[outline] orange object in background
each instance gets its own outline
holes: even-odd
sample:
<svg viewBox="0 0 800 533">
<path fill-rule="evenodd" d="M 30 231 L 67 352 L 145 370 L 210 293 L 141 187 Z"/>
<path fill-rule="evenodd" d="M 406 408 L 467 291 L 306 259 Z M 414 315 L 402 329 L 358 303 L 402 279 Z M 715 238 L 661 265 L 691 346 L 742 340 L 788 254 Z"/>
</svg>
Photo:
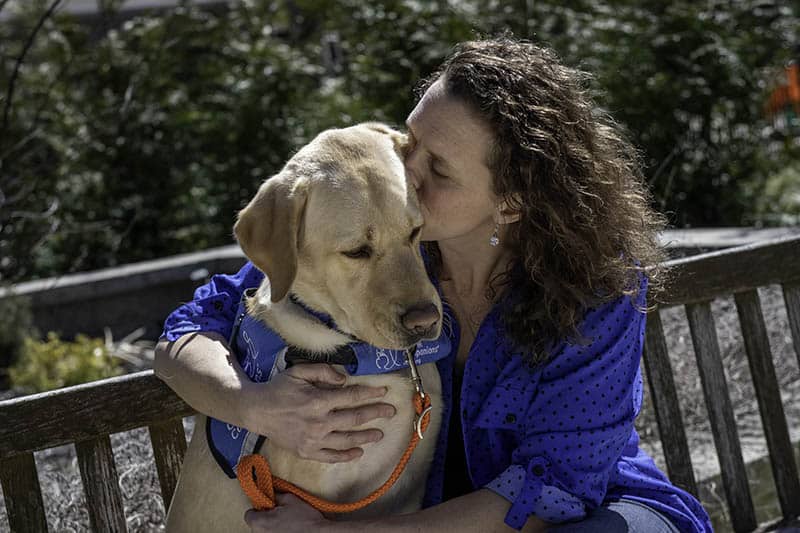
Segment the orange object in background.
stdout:
<svg viewBox="0 0 800 533">
<path fill-rule="evenodd" d="M 773 116 L 788 110 L 791 107 L 796 115 L 800 116 L 800 62 L 793 61 L 786 67 L 787 83 L 777 86 L 770 95 L 766 107 L 766 111 L 768 115 Z"/>
<path fill-rule="evenodd" d="M 788 95 L 790 100 L 794 105 L 797 111 L 797 106 L 800 105 L 800 64 L 796 61 L 791 63 L 787 68 L 788 88 Z"/>
</svg>

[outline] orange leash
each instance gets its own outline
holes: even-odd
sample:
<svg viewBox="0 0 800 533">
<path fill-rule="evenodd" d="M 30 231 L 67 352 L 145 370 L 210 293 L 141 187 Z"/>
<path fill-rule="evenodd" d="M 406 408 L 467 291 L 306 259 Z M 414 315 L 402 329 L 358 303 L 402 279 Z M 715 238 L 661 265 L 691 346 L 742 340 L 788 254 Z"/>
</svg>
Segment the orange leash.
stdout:
<svg viewBox="0 0 800 533">
<path fill-rule="evenodd" d="M 355 511 L 370 504 L 386 493 L 398 479 L 406 466 L 415 448 L 430 423 L 431 398 L 418 388 L 414 396 L 414 405 L 417 416 L 415 428 L 407 448 L 391 475 L 384 484 L 362 499 L 348 503 L 331 502 L 318 497 L 281 478 L 272 476 L 268 462 L 262 455 L 251 454 L 242 458 L 237 467 L 237 475 L 240 485 L 256 510 L 268 510 L 276 507 L 275 490 L 291 493 L 303 500 L 321 512 L 341 514 Z"/>
</svg>

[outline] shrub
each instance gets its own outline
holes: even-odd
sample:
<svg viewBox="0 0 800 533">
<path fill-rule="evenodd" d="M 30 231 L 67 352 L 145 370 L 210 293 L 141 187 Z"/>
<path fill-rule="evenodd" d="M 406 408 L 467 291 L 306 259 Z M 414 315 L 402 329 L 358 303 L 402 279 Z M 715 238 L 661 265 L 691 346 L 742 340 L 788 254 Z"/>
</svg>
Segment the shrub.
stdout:
<svg viewBox="0 0 800 533">
<path fill-rule="evenodd" d="M 771 175 L 766 181 L 760 194 L 755 197 L 755 222 L 765 225 L 795 225 L 800 224 L 800 163 L 794 163 Z"/>
<path fill-rule="evenodd" d="M 11 293 L 0 298 L 0 347 L 0 389 L 7 387 L 5 371 L 17 361 L 23 348 L 24 341 L 32 325 L 32 317 L 30 309 L 30 303 L 28 299 Z"/>
<path fill-rule="evenodd" d="M 226 9 L 198 9 L 185 2 L 171 10 L 145 11 L 127 21 L 115 16 L 120 0 L 99 1 L 104 11 L 93 25 L 45 8 L 56 0 L 34 0 L 10 3 L 0 0 L 14 22 L 0 25 L 0 168 L 0 281 L 13 282 L 111 266 L 232 243 L 231 228 L 237 211 L 252 197 L 262 180 L 276 172 L 291 153 L 323 128 L 377 119 L 400 125 L 413 104 L 413 86 L 439 63 L 454 43 L 474 36 L 473 31 L 491 34 L 506 29 L 553 46 L 568 64 L 595 73 L 588 89 L 626 128 L 644 156 L 646 176 L 660 208 L 679 226 L 740 225 L 760 216 L 753 206 L 770 176 L 791 161 L 790 144 L 775 142 L 762 105 L 800 37 L 799 11 L 786 3 L 745 0 L 722 3 L 541 0 L 537 2 L 378 0 L 294 0 L 290 2 L 230 1 Z"/>
<path fill-rule="evenodd" d="M 81 334 L 77 335 L 74 341 L 62 341 L 55 332 L 50 332 L 44 342 L 28 337 L 24 341 L 19 360 L 10 369 L 9 374 L 12 386 L 25 392 L 40 392 L 114 376 L 121 374 L 122 370 L 120 362 L 111 356 L 102 339 L 94 339 Z"/>
</svg>

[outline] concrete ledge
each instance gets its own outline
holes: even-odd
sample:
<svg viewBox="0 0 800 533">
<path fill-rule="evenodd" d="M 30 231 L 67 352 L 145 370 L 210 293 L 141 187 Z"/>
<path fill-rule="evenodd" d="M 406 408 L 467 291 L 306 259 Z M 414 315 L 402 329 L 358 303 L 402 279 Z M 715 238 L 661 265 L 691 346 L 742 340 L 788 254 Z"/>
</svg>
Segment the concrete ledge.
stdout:
<svg viewBox="0 0 800 533">
<path fill-rule="evenodd" d="M 679 248 L 684 249 L 698 248 L 709 249 L 717 249 L 744 245 L 762 241 L 771 240 L 782 237 L 800 234 L 800 227 L 782 227 L 761 229 L 749 228 L 705 228 L 669 230 L 664 232 L 661 237 L 662 244 L 669 249 Z"/>
<path fill-rule="evenodd" d="M 0 298 L 5 297 L 9 292 L 30 297 L 39 305 L 67 303 L 71 301 L 135 291 L 162 284 L 190 280 L 199 284 L 214 274 L 234 271 L 244 264 L 245 258 L 237 244 L 205 250 L 200 252 L 177 255 L 162 259 L 128 264 L 123 266 L 66 275 L 16 284 L 10 289 L 0 288 Z"/>
<path fill-rule="evenodd" d="M 123 266 L 21 283 L 6 289 L 0 289 L 0 299 L 12 295 L 24 297 L 30 302 L 34 325 L 40 332 L 55 331 L 69 339 L 79 332 L 94 336 L 102 336 L 105 328 L 109 328 L 115 338 L 125 336 L 140 327 L 145 327 L 143 338 L 154 340 L 160 335 L 164 320 L 170 311 L 182 303 L 191 300 L 195 288 L 206 282 L 215 273 L 235 273 L 246 261 L 237 244 L 194 253 L 178 255 L 163 259 L 130 264 Z"/>
<path fill-rule="evenodd" d="M 204 283 L 215 273 L 235 273 L 246 261 L 237 244 L 187 254 L 100 270 L 20 283 L 8 289 L 0 289 L 0 298 L 8 297 L 12 293 L 29 299 L 32 309 L 35 327 L 41 332 L 56 331 L 68 339 L 78 333 L 101 336 L 105 327 L 109 328 L 115 337 L 125 336 L 140 327 L 145 327 L 144 339 L 156 339 L 160 335 L 164 318 L 178 305 L 191 299 L 195 288 Z M 663 243 L 675 257 L 683 256 L 787 236 L 800 234 L 800 227 L 762 229 L 738 228 L 710 228 L 666 231 L 661 237 Z"/>
</svg>

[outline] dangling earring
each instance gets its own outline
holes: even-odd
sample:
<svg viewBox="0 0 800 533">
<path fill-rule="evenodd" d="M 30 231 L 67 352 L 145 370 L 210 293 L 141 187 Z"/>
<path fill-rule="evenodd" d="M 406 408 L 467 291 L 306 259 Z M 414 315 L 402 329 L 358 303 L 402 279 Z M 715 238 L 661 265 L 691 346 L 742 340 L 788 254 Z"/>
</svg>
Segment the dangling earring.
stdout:
<svg viewBox="0 0 800 533">
<path fill-rule="evenodd" d="M 498 234 L 499 230 L 499 224 L 496 224 L 492 235 L 489 240 L 489 242 L 490 246 L 494 247 L 498 245 L 500 241 L 499 240 Z"/>
</svg>

